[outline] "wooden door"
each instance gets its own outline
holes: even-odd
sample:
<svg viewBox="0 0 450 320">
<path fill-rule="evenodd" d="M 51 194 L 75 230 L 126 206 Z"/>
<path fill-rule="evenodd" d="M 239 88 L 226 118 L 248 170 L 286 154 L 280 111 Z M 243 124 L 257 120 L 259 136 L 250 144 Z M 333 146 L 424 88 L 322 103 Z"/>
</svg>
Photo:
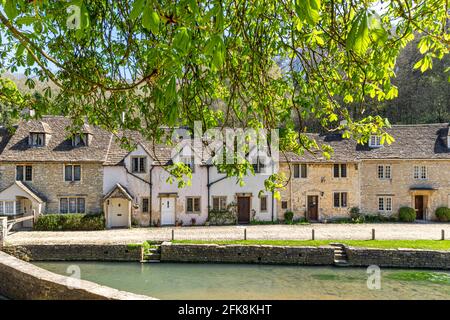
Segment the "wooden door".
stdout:
<svg viewBox="0 0 450 320">
<path fill-rule="evenodd" d="M 419 220 L 423 220 L 424 216 L 424 196 L 415 196 L 415 201 L 416 219 Z"/>
<path fill-rule="evenodd" d="M 308 204 L 307 209 L 307 216 L 308 220 L 318 220 L 318 196 L 313 196 L 308 196 L 307 199 Z"/>
<path fill-rule="evenodd" d="M 238 197 L 238 223 L 249 223 L 250 221 L 250 197 Z"/>
</svg>

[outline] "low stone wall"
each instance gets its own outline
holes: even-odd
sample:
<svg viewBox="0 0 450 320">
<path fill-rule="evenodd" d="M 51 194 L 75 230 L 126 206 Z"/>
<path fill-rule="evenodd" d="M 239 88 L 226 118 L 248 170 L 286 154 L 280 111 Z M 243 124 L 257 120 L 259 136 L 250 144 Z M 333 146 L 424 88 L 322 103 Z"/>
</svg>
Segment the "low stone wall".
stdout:
<svg viewBox="0 0 450 320">
<path fill-rule="evenodd" d="M 25 261 L 142 261 L 142 248 L 137 246 L 117 245 L 98 245 L 88 244 L 84 245 L 80 244 L 71 244 L 69 245 L 35 245 L 7 246 L 3 247 L 3 251 Z"/>
<path fill-rule="evenodd" d="M 450 251 L 436 251 L 412 249 L 388 249 L 360 248 L 350 247 L 346 249 L 349 265 L 357 267 L 376 265 L 380 267 L 416 268 L 446 269 L 450 269 Z"/>
<path fill-rule="evenodd" d="M 154 299 L 149 297 L 130 293 L 103 286 L 84 280 L 76 280 L 50 272 L 11 256 L 3 252 L 0 252 L 0 295 L 4 296 L 11 299 L 27 299 L 31 300 L 40 299 L 63 300 L 147 300 Z"/>
<path fill-rule="evenodd" d="M 184 262 L 207 263 L 248 263 L 271 264 L 312 265 L 330 265 L 334 264 L 334 250 L 330 247 L 296 247 L 292 246 L 286 247 L 280 246 L 258 245 L 227 245 L 205 244 L 175 244 L 168 242 L 164 242 L 161 246 L 161 262 Z"/>
</svg>

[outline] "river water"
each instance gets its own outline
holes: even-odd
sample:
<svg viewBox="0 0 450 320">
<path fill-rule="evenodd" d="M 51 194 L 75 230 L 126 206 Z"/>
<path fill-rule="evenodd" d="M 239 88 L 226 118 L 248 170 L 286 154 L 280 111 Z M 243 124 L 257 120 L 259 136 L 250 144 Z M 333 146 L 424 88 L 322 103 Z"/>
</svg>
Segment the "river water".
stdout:
<svg viewBox="0 0 450 320">
<path fill-rule="evenodd" d="M 69 275 L 79 267 L 81 278 L 118 289 L 161 299 L 390 299 L 443 299 L 450 300 L 450 272 L 422 270 L 381 269 L 380 282 L 375 278 L 370 278 L 370 290 L 367 283 L 369 275 L 366 268 L 309 267 L 289 266 L 221 264 L 145 263 L 63 262 L 36 262 L 35 265 L 62 275 Z M 382 288 L 376 290 L 378 282 Z"/>
</svg>

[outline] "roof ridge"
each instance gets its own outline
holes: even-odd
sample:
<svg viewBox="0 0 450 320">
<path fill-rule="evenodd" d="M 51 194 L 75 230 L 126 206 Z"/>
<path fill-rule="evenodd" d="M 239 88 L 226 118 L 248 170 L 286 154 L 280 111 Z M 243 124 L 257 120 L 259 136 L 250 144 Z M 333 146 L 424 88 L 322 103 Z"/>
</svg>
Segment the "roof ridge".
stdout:
<svg viewBox="0 0 450 320">
<path fill-rule="evenodd" d="M 441 123 L 428 123 L 416 124 L 395 124 L 390 127 L 411 127 L 428 126 L 436 126 L 440 125 L 440 126 L 444 125 L 449 126 L 449 124 L 448 122 L 445 122 Z"/>
</svg>

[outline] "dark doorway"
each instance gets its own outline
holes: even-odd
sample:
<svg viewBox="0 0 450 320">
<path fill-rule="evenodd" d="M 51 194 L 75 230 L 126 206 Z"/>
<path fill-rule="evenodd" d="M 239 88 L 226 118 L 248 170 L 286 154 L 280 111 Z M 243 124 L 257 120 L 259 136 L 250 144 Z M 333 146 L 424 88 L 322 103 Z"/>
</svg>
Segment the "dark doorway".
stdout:
<svg viewBox="0 0 450 320">
<path fill-rule="evenodd" d="M 307 219 L 310 220 L 314 220 L 312 221 L 318 220 L 318 196 L 308 196 L 307 199 Z"/>
<path fill-rule="evenodd" d="M 424 218 L 424 196 L 420 195 L 416 195 L 415 197 L 415 201 L 416 219 L 419 220 L 423 220 Z"/>
<path fill-rule="evenodd" d="M 250 221 L 250 197 L 238 197 L 237 203 L 238 207 L 238 222 L 239 224 L 244 223 L 249 223 Z"/>
</svg>

